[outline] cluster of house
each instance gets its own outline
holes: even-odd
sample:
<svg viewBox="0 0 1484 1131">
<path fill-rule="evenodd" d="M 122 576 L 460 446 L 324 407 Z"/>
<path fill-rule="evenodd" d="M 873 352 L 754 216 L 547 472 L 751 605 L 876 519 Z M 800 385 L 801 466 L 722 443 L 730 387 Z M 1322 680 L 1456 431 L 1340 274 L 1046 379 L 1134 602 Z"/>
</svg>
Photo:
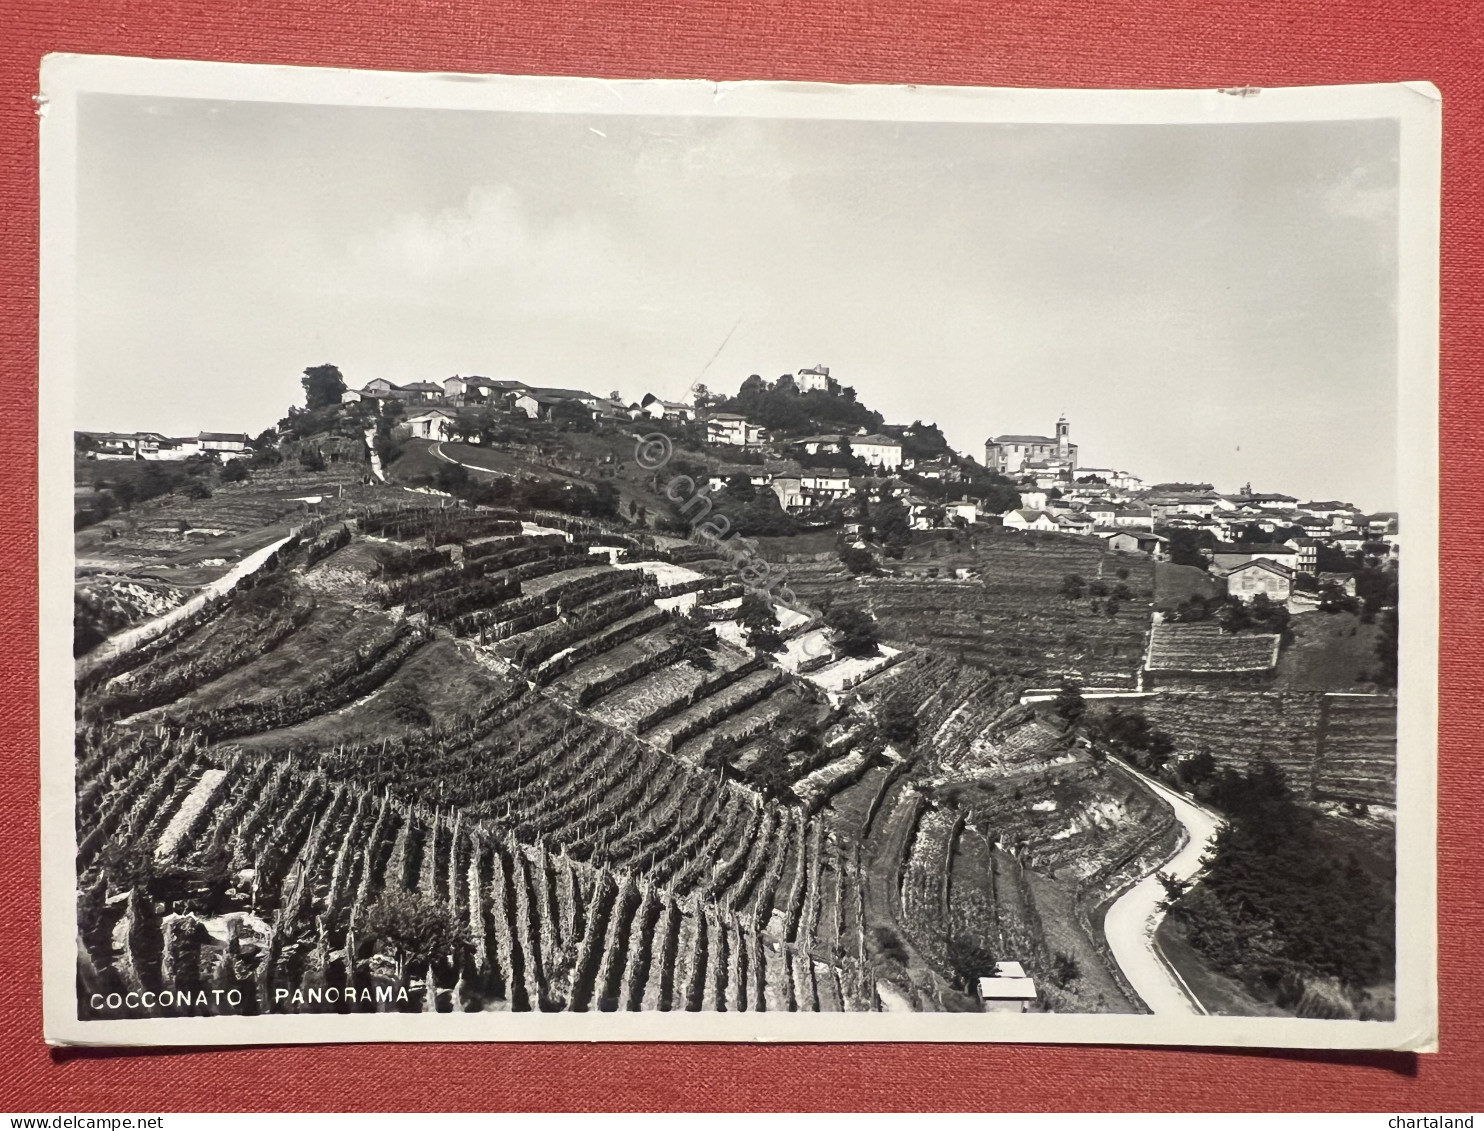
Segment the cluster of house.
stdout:
<svg viewBox="0 0 1484 1131">
<path fill-rule="evenodd" d="M 604 397 L 582 390 L 532 386 L 518 380 L 456 375 L 440 383 L 422 381 L 399 385 L 380 377 L 357 389 L 347 389 L 342 395 L 342 403 L 401 402 L 407 412 L 400 424 L 406 436 L 443 441 L 467 435 L 473 423 L 460 415 L 458 409 L 489 408 L 538 420 L 583 418 L 597 423 L 623 423 L 647 420 L 689 423 L 701 416 L 693 404 L 666 400 L 651 393 L 637 401 L 625 402 L 616 392 Z M 865 434 L 852 436 L 815 436 L 804 440 L 811 455 L 822 449 L 841 450 L 841 445 L 873 467 L 894 472 L 903 466 L 902 443 L 891 437 Z M 770 443 L 768 430 L 736 413 L 712 412 L 703 415 L 708 444 L 754 450 Z M 826 365 L 799 370 L 794 382 L 801 392 L 839 390 Z"/>
<path fill-rule="evenodd" d="M 755 490 L 772 490 L 784 512 L 797 516 L 803 516 L 862 494 L 871 502 L 898 501 L 906 508 L 912 527 L 925 530 L 950 524 L 957 517 L 967 525 L 983 518 L 977 502 L 971 500 L 943 503 L 920 497 L 910 484 L 899 479 L 857 475 L 846 469 L 804 467 L 791 459 L 776 459 L 760 465 L 720 465 L 712 471 L 709 486 L 712 491 L 720 490 L 744 476 Z"/>
<path fill-rule="evenodd" d="M 379 406 L 392 401 L 403 405 L 405 414 L 401 423 L 405 434 L 422 439 L 447 440 L 463 434 L 464 425 L 457 410 L 461 408 L 490 408 L 509 413 L 518 413 L 530 419 L 549 420 L 570 413 L 580 418 L 630 420 L 626 407 L 611 398 L 602 398 L 583 390 L 533 386 L 517 380 L 455 375 L 439 383 L 421 380 L 400 386 L 384 378 L 373 379 L 361 388 L 344 390 L 342 403 L 374 402 Z"/>
<path fill-rule="evenodd" d="M 180 460 L 207 453 L 214 453 L 220 458 L 231 458 L 247 451 L 251 442 L 247 434 L 203 432 L 191 437 L 170 437 L 154 432 L 127 433 L 78 431 L 74 433 L 75 449 L 87 458 L 105 460 Z"/>
<path fill-rule="evenodd" d="M 408 411 L 400 423 L 405 435 L 421 439 L 446 440 L 468 435 L 474 422 L 458 413 L 458 409 L 489 408 L 534 420 L 583 419 L 597 423 L 628 423 L 643 420 L 690 422 L 697 418 L 695 406 L 646 394 L 642 400 L 625 403 L 616 392 L 604 397 L 582 390 L 528 385 L 518 380 L 456 375 L 441 383 L 415 382 L 400 386 L 379 377 L 357 390 L 346 390 L 342 396 L 343 403 L 398 401 Z M 705 421 L 709 443 L 756 449 L 768 440 L 766 430 L 737 414 L 711 413 Z"/>
<path fill-rule="evenodd" d="M 1399 555 L 1396 514 L 1368 514 L 1339 500 L 1303 502 L 1289 495 L 1254 493 L 1249 485 L 1237 494 L 1224 494 L 1205 483 L 1163 483 L 1146 486 L 1139 477 L 1112 467 L 1083 467 L 1065 415 L 1056 421 L 1053 435 L 1005 434 L 986 441 L 983 467 L 1019 482 L 1020 506 L 999 517 L 968 498 L 946 503 L 920 496 L 908 481 L 879 478 L 909 471 L 914 478 L 946 486 L 964 480 L 964 461 L 951 455 L 917 462 L 905 456 L 901 438 L 880 434 L 820 434 L 774 443 L 764 428 L 736 413 L 698 411 L 695 406 L 647 394 L 642 400 L 625 403 L 616 392 L 605 398 L 580 390 L 531 386 L 517 380 L 454 376 L 439 384 L 419 381 L 402 387 L 380 378 L 344 395 L 345 401 L 397 400 L 416 410 L 402 421 L 405 434 L 428 439 L 451 439 L 466 433 L 458 409 L 487 405 L 532 419 L 557 419 L 565 414 L 616 423 L 655 421 L 704 424 L 707 442 L 718 447 L 763 451 L 769 461 L 719 468 L 711 479 L 714 490 L 744 474 L 755 489 L 770 489 L 788 514 L 806 515 L 864 491 L 870 499 L 897 498 L 906 508 L 914 528 L 993 521 L 1015 530 L 1056 532 L 1101 537 L 1113 548 L 1148 553 L 1157 560 L 1168 558 L 1169 540 L 1155 528 L 1207 532 L 1217 548 L 1206 555 L 1231 592 L 1246 600 L 1262 593 L 1277 601 L 1290 598 L 1297 573 L 1318 574 L 1318 548 L 1325 544 L 1348 554 L 1380 542 L 1388 559 Z M 826 365 L 800 369 L 792 379 L 801 393 L 840 390 Z M 803 467 L 801 451 L 814 459 L 834 454 L 863 461 L 874 474 L 870 479 L 837 467 Z M 1273 543 L 1238 542 L 1255 527 L 1275 536 Z"/>
<path fill-rule="evenodd" d="M 1369 545 L 1382 548 L 1378 556 L 1393 560 L 1399 556 L 1398 516 L 1392 512 L 1369 514 L 1349 503 L 1333 500 L 1303 502 L 1284 494 L 1254 492 L 1249 484 L 1236 494 L 1220 493 L 1207 483 L 1161 483 L 1146 487 L 1139 478 L 1119 470 L 1078 466 L 1077 446 L 1070 441 L 1070 425 L 1064 416 L 1057 422 L 1054 436 L 999 435 L 986 442 L 986 466 L 1021 480 L 1021 507 L 1004 515 L 1001 523 L 1012 529 L 1100 535 L 1117 549 L 1140 549 L 1160 560 L 1168 555 L 1168 540 L 1153 529 L 1183 529 L 1210 534 L 1214 547 L 1206 556 L 1231 593 L 1246 601 L 1261 594 L 1279 602 L 1293 596 L 1295 575 L 1306 573 L 1353 590 L 1353 578 L 1319 573 L 1319 548 L 1324 545 L 1350 555 Z M 1238 542 L 1254 528 L 1275 536 L 1271 543 Z"/>
</svg>

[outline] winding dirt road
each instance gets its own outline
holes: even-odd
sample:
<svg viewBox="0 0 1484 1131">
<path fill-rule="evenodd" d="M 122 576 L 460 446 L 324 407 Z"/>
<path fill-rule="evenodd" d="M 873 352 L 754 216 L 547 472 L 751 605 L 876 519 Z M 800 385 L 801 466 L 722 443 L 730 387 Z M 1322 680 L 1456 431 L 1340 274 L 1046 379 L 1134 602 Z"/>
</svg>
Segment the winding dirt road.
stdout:
<svg viewBox="0 0 1484 1131">
<path fill-rule="evenodd" d="M 111 636 L 93 653 L 86 657 L 79 669 L 79 676 L 105 660 L 134 649 L 162 634 L 184 619 L 194 614 L 210 601 L 231 592 L 242 579 L 260 569 L 275 552 L 290 540 L 292 534 L 261 548 L 246 556 L 227 573 L 201 587 L 188 601 L 154 618 Z"/>
<path fill-rule="evenodd" d="M 1210 840 L 1221 826 L 1219 817 L 1148 776 L 1120 763 L 1121 768 L 1141 781 L 1172 807 L 1187 836 L 1186 843 L 1167 863 L 1152 872 L 1112 904 L 1107 913 L 1103 930 L 1114 957 L 1130 984 L 1154 1014 L 1206 1012 L 1157 948 L 1154 934 L 1165 914 L 1157 907 L 1166 895 L 1157 873 L 1166 872 L 1186 882 L 1197 875 Z"/>
</svg>

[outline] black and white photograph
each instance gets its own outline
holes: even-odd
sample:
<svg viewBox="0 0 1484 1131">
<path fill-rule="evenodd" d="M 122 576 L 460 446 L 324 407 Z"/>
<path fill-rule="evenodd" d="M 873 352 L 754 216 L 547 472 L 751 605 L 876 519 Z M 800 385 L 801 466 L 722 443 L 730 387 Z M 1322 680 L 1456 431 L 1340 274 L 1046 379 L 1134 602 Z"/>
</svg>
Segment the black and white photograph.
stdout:
<svg viewBox="0 0 1484 1131">
<path fill-rule="evenodd" d="M 83 1044 L 523 1039 L 1077 1041 L 1427 1050 L 1435 1045 L 1437 99 L 1428 85 L 1132 93 L 398 75 L 61 56 L 44 70 L 41 450 L 44 880 L 48 1039 Z"/>
</svg>

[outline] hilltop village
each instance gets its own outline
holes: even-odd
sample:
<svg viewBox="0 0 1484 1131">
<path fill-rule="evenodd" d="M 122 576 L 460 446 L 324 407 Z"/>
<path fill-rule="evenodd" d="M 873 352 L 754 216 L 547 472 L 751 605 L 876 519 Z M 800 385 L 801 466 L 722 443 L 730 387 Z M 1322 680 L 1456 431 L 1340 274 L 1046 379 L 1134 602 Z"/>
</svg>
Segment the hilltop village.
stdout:
<svg viewBox="0 0 1484 1131">
<path fill-rule="evenodd" d="M 795 530 L 837 527 L 863 549 L 851 503 L 897 502 L 910 530 L 964 529 L 971 525 L 1094 537 L 1115 548 L 1210 569 L 1231 595 L 1247 602 L 1259 595 L 1298 611 L 1317 606 L 1323 590 L 1356 596 L 1355 562 L 1396 563 L 1400 550 L 1397 513 L 1370 513 L 1342 500 L 1310 500 L 1244 487 L 1230 494 L 1201 482 L 1147 483 L 1124 469 L 1082 465 L 1065 416 L 1056 422 L 1053 436 L 1005 433 L 986 440 L 982 463 L 950 449 L 935 425 L 888 425 L 859 405 L 853 389 L 843 388 L 822 364 L 768 382 L 749 377 L 736 398 L 715 397 L 702 386 L 689 402 L 666 401 L 648 392 L 639 400 L 472 375 L 398 385 L 381 378 L 340 392 L 341 404 L 369 408 L 394 442 L 416 439 L 486 446 L 517 422 L 540 422 L 573 432 L 627 432 L 658 426 L 707 456 L 706 489 L 716 497 L 750 504 L 758 491 L 770 491 Z M 198 437 L 79 432 L 78 450 L 96 459 L 182 460 L 207 452 L 229 459 L 249 453 L 254 443 L 246 434 L 201 433 Z M 852 424 L 856 427 L 816 432 L 814 424 Z"/>
<path fill-rule="evenodd" d="M 167 984 L 236 989 L 251 1011 L 327 1008 L 466 1010 L 1007 1010 L 1387 1017 L 1392 1008 L 1398 519 L 1343 503 L 1200 482 L 1148 483 L 1120 464 L 1086 465 L 1065 418 L 1048 435 L 1003 433 L 972 454 L 953 450 L 935 423 L 890 423 L 822 365 L 670 401 L 468 375 L 400 385 L 318 364 L 303 371 L 304 402 L 260 434 L 75 433 L 80 1000 Z"/>
</svg>

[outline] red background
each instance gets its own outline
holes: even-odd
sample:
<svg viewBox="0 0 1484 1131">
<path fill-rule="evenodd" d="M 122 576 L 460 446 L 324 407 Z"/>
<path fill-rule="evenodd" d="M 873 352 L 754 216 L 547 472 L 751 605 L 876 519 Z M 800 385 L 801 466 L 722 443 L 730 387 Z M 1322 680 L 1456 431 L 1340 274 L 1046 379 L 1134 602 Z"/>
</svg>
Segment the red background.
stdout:
<svg viewBox="0 0 1484 1131">
<path fill-rule="evenodd" d="M 1482 725 L 1481 587 L 1484 366 L 1484 17 L 1470 0 L 1423 3 L 1318 0 L 1200 5 L 1189 0 L 1120 0 L 1116 3 L 795 2 L 432 0 L 274 0 L 266 2 L 4 0 L 0 5 L 0 160 L 0 577 L 0 758 L 0 1108 L 43 1112 L 220 1109 L 737 1109 L 1280 1109 L 1428 1111 L 1484 1110 L 1484 887 L 1479 877 L 1484 802 L 1476 740 Z M 1442 1050 L 1437 1056 L 982 1046 L 356 1046 L 154 1053 L 52 1052 L 41 1042 L 35 661 L 35 415 L 37 359 L 37 122 L 32 105 L 41 55 L 57 51 L 408 70 L 1043 86 L 1260 86 L 1430 79 L 1443 90 L 1445 133 L 1442 270 L 1443 572 L 1440 889 Z"/>
</svg>

